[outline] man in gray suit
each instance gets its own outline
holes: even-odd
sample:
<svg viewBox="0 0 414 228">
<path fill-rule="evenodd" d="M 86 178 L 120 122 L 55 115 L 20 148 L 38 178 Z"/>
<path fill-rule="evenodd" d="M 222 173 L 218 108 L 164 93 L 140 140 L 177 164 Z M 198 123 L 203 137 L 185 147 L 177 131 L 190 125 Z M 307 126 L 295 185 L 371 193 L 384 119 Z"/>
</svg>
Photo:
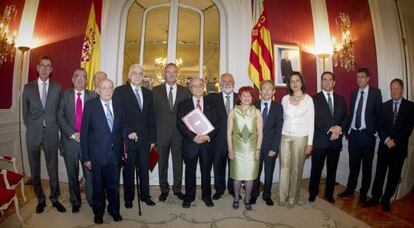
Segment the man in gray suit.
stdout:
<svg viewBox="0 0 414 228">
<path fill-rule="evenodd" d="M 79 212 L 81 202 L 79 176 L 79 163 L 81 155 L 80 144 L 80 134 L 83 109 L 85 102 L 97 96 L 93 91 L 86 90 L 85 87 L 87 83 L 87 73 L 84 69 L 80 68 L 74 71 L 72 78 L 73 88 L 66 90 L 62 95 L 57 116 L 57 120 L 61 130 L 61 144 L 62 154 L 64 158 L 69 182 L 70 201 L 72 205 L 72 212 L 75 213 Z M 85 178 L 86 198 L 90 206 L 93 204 L 92 197 L 92 175 L 90 170 L 83 166 L 82 167 L 83 173 Z"/>
<path fill-rule="evenodd" d="M 182 169 L 183 165 L 182 161 L 181 142 L 181 136 L 176 127 L 177 111 L 177 104 L 190 97 L 189 91 L 184 87 L 177 84 L 177 77 L 178 69 L 176 65 L 172 63 L 166 65 L 164 72 L 165 83 L 154 88 L 153 92 L 155 113 L 156 117 L 157 139 L 157 146 L 159 153 L 159 161 L 158 165 L 159 177 L 159 183 L 161 194 L 159 197 L 159 201 L 165 201 L 168 196 L 170 188 L 168 181 L 168 166 L 170 149 L 171 151 L 173 166 L 173 184 L 172 188 L 174 193 L 181 201 L 185 198 L 181 191 L 182 185 Z"/>
<path fill-rule="evenodd" d="M 40 159 L 40 154 L 41 148 L 43 149 L 50 183 L 50 199 L 53 205 L 59 212 L 66 212 L 65 208 L 58 200 L 60 192 L 58 177 L 58 156 L 57 152 L 59 141 L 58 125 L 56 120 L 61 94 L 61 86 L 48 79 L 52 71 L 52 58 L 45 56 L 41 57 L 37 66 L 38 79 L 30 82 L 26 84 L 23 91 L 22 100 L 23 119 L 27 129 L 26 134 L 26 142 L 31 175 L 31 179 L 35 193 L 38 199 L 38 204 L 36 208 L 36 213 L 42 213 L 46 204 L 46 198 L 41 185 L 40 172 L 40 168 L 41 164 Z"/>
</svg>

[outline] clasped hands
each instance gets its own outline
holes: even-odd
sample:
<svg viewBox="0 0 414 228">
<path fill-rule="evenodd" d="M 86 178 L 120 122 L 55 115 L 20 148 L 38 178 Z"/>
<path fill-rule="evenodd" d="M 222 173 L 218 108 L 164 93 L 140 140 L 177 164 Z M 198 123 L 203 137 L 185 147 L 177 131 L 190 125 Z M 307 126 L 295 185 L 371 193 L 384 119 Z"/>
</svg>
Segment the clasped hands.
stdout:
<svg viewBox="0 0 414 228">
<path fill-rule="evenodd" d="M 386 146 L 390 149 L 396 146 L 394 139 L 389 138 L 384 142 Z"/>
<path fill-rule="evenodd" d="M 342 133 L 342 128 L 340 126 L 336 125 L 337 126 L 333 126 L 329 129 L 329 133 L 330 132 L 332 133 L 330 139 L 332 141 L 338 139 L 339 137 Z"/>
<path fill-rule="evenodd" d="M 210 140 L 210 137 L 207 135 L 196 135 L 193 139 L 193 141 L 197 143 L 197 144 L 201 144 L 205 142 Z"/>
</svg>

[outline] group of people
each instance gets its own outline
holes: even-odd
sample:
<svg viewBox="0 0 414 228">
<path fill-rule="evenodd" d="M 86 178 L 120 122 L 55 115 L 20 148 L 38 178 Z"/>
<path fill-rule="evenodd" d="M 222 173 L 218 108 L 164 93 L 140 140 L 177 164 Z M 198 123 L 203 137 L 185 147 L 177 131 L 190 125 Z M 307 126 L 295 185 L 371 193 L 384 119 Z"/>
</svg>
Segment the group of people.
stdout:
<svg viewBox="0 0 414 228">
<path fill-rule="evenodd" d="M 274 101 L 275 87 L 273 81 L 265 80 L 260 85 L 260 100 L 251 86 L 245 86 L 234 92 L 234 76 L 227 72 L 220 77 L 220 92 L 205 95 L 205 82 L 197 77 L 192 79 L 187 88 L 177 84 L 178 67 L 172 63 L 166 65 L 164 71 L 165 83 L 155 87 L 152 91 L 142 86 L 145 70 L 138 64 L 130 65 L 127 83 L 116 88 L 103 71 L 94 75 L 95 92 L 85 89 L 88 79 L 85 69 L 76 69 L 72 77 L 73 88 L 61 92 L 60 86 L 49 79 L 54 66 L 51 58 L 43 56 L 37 66 L 38 78 L 25 86 L 22 99 L 24 120 L 27 130 L 26 139 L 32 182 L 38 201 L 36 212 L 42 213 L 47 202 L 40 181 L 40 150 L 44 151 L 51 191 L 49 197 L 54 207 L 60 212 L 66 212 L 65 208 L 58 200 L 60 193 L 58 178 L 58 148 L 64 158 L 69 182 L 70 201 L 73 213 L 79 212 L 81 205 L 79 177 L 79 161 L 82 168 L 86 183 L 86 198 L 94 213 L 94 223 L 102 224 L 105 208 L 115 221 L 121 221 L 119 185 L 122 171 L 125 208 L 132 208 L 135 195 L 135 176 L 139 185 L 137 198 L 149 206 L 155 206 L 149 191 L 149 152 L 156 146 L 159 154 L 158 167 L 160 194 L 158 200 L 163 203 L 168 197 L 171 189 L 168 181 L 169 157 L 171 152 L 173 177 L 172 192 L 182 203 L 182 208 L 190 208 L 196 196 L 196 172 L 198 163 L 201 171 L 201 198 L 207 207 L 214 207 L 213 200 L 220 200 L 226 189 L 234 197 L 233 208 L 239 209 L 239 199 L 243 199 L 246 210 L 251 210 L 259 195 L 260 176 L 264 168 L 264 189 L 262 197 L 267 206 L 274 205 L 271 195 L 272 183 L 276 160 L 279 154 L 280 165 L 279 202 L 281 206 L 293 207 L 298 202 L 301 185 L 304 162 L 311 155 L 312 163 L 308 201 L 313 202 L 318 194 L 321 175 L 326 159 L 327 169 L 325 199 L 333 204 L 336 172 L 344 134 L 349 140 L 349 160 L 350 172 L 346 190 L 337 196 L 345 198 L 354 194 L 362 161 L 362 186 L 360 190 L 360 201 L 365 206 L 373 206 L 381 202 L 384 210 L 388 212 L 390 199 L 396 189 L 404 160 L 407 155 L 408 140 L 413 128 L 414 105 L 403 97 L 404 86 L 400 79 L 394 79 L 390 86 L 392 99 L 383 104 L 380 90 L 368 85 L 370 73 L 364 67 L 358 70 L 356 79 L 359 88 L 352 93 L 349 115 L 344 97 L 334 93 L 335 75 L 331 72 L 324 72 L 321 76 L 321 91 L 312 97 L 307 94 L 304 79 L 300 72 L 292 72 L 287 79 L 287 94 L 279 105 Z M 195 109 L 199 109 L 215 128 L 207 134 L 199 135 L 190 129 L 181 119 Z M 367 194 L 370 187 L 372 163 L 375 148 L 376 132 L 380 138 L 379 155 L 371 199 L 367 202 Z M 185 164 L 185 194 L 182 189 L 183 163 Z M 212 168 L 214 172 L 214 195 L 211 186 L 211 172 Z M 383 194 L 382 190 L 388 169 L 387 186 Z M 240 194 L 243 185 L 245 190 L 244 198 Z"/>
</svg>

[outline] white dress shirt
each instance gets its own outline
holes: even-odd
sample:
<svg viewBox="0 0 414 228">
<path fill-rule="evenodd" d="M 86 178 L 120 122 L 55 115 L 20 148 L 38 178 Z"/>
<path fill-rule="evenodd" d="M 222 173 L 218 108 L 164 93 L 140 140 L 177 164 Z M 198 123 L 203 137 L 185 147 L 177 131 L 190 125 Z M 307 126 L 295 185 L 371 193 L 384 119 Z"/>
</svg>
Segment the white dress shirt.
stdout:
<svg viewBox="0 0 414 228">
<path fill-rule="evenodd" d="M 144 103 L 142 91 L 142 87 L 141 89 L 142 86 L 137 86 L 130 84 L 131 87 L 135 96 L 136 96 L 135 93 L 135 89 L 138 88 L 138 93 L 140 97 L 140 101 L 141 107 L 144 107 Z"/>
<path fill-rule="evenodd" d="M 176 100 L 177 89 L 177 85 L 176 83 L 172 86 L 171 86 L 167 83 L 165 83 L 166 90 L 167 96 L 167 101 L 169 98 L 170 87 L 174 88 L 172 90 L 173 100 L 172 104 L 174 105 Z"/>
<path fill-rule="evenodd" d="M 80 97 L 82 104 L 82 111 L 84 107 L 85 95 L 85 90 L 79 91 L 78 92 L 75 88 L 74 90 L 74 94 L 75 108 L 75 114 L 76 112 L 76 103 L 78 95 L 76 94 L 80 92 L 81 93 Z"/>
<path fill-rule="evenodd" d="M 38 81 L 38 88 L 41 101 L 42 99 L 43 87 L 43 83 L 44 83 L 40 78 L 40 76 L 37 81 Z M 45 81 L 46 85 L 46 94 L 48 94 L 49 83 L 49 79 L 48 79 Z"/>
<path fill-rule="evenodd" d="M 262 99 L 261 102 L 261 112 L 262 114 L 265 107 L 264 103 L 267 103 L 268 104 L 268 108 L 267 115 L 269 113 L 271 105 L 271 100 L 266 101 Z"/>
<path fill-rule="evenodd" d="M 229 94 L 227 94 L 223 92 L 222 93 L 224 104 L 226 104 L 226 100 L 227 100 L 226 96 L 231 96 L 229 97 L 230 103 L 230 110 L 232 110 L 234 106 L 234 93 L 232 92 Z"/>
<path fill-rule="evenodd" d="M 203 97 L 202 97 L 199 99 L 197 99 L 197 98 L 193 96 L 192 98 L 194 106 L 194 108 L 197 108 L 197 100 L 200 100 L 201 111 L 203 111 L 204 106 L 203 103 Z"/>
<path fill-rule="evenodd" d="M 105 113 L 105 117 L 107 114 L 107 110 L 106 103 L 109 103 L 109 105 L 113 118 L 115 118 L 115 116 L 113 110 L 112 99 L 109 101 L 103 101 L 101 98 L 100 100 L 102 105 Z"/>
<path fill-rule="evenodd" d="M 284 117 L 282 132 L 283 135 L 292 136 L 308 136 L 308 145 L 313 145 L 314 127 L 314 106 L 312 98 L 306 94 L 302 101 L 297 105 L 290 104 L 289 95 L 285 95 L 282 99 L 282 102 Z"/>
<path fill-rule="evenodd" d="M 353 117 L 351 125 L 351 127 L 349 130 L 349 134 L 352 128 L 353 129 L 358 130 L 355 126 L 355 122 L 357 109 L 359 102 L 361 94 L 361 91 L 364 91 L 361 116 L 361 125 L 359 129 L 360 130 L 366 129 L 365 117 L 365 113 L 367 101 L 369 90 L 369 86 L 366 86 L 363 90 L 359 89 L 357 95 L 356 99 L 353 113 Z"/>
<path fill-rule="evenodd" d="M 324 90 L 322 90 L 324 96 L 326 100 L 327 104 L 329 104 L 328 101 L 328 94 L 329 92 L 332 101 L 332 108 L 334 111 L 334 97 L 333 95 L 334 91 L 332 90 L 333 91 L 328 92 Z"/>
</svg>

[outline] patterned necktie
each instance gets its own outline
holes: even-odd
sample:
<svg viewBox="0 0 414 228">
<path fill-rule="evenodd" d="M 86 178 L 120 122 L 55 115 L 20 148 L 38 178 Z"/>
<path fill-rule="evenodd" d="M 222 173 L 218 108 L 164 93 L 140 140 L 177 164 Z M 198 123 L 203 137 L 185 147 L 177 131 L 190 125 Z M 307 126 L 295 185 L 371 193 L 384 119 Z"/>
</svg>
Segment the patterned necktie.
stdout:
<svg viewBox="0 0 414 228">
<path fill-rule="evenodd" d="M 230 110 L 230 96 L 228 95 L 225 96 L 226 98 L 225 108 L 227 113 L 228 114 Z"/>
<path fill-rule="evenodd" d="M 201 102 L 200 104 L 201 100 L 198 99 L 197 101 L 196 108 L 197 108 L 201 111 L 202 111 Z"/>
<path fill-rule="evenodd" d="M 47 92 L 46 90 L 47 84 L 46 82 L 42 82 L 42 92 L 41 101 L 43 109 L 45 108 L 47 97 Z"/>
<path fill-rule="evenodd" d="M 262 114 L 264 124 L 265 123 L 267 119 L 268 115 L 268 104 L 266 101 L 264 104 L 264 108 Z"/>
<path fill-rule="evenodd" d="M 174 87 L 170 86 L 170 89 L 168 97 L 168 101 L 170 109 L 171 111 L 173 108 L 173 94 L 172 90 L 173 92 L 173 88 Z"/>
<path fill-rule="evenodd" d="M 355 127 L 358 131 L 361 126 L 361 116 L 362 112 L 363 100 L 364 91 L 361 91 L 360 99 L 359 99 L 356 113 L 355 126 Z"/>
<path fill-rule="evenodd" d="M 105 102 L 106 110 L 106 117 L 108 124 L 109 127 L 111 132 L 112 132 L 113 126 L 113 124 L 114 118 L 110 108 L 110 104 L 108 101 L 106 104 Z"/>
<path fill-rule="evenodd" d="M 393 125 L 397 124 L 396 123 L 398 112 L 398 102 L 394 102 L 393 117 Z"/>
<path fill-rule="evenodd" d="M 328 99 L 328 104 L 332 117 L 334 115 L 333 104 L 331 97 L 331 94 L 329 93 L 327 93 Z"/>
<path fill-rule="evenodd" d="M 80 132 L 81 128 L 82 116 L 82 106 L 81 93 L 79 92 L 78 91 L 77 95 L 75 111 L 76 113 L 75 119 L 75 123 L 76 131 L 79 132 Z"/>
<path fill-rule="evenodd" d="M 141 98 L 139 92 L 139 88 L 135 88 L 135 94 L 138 104 L 138 105 L 140 109 L 141 111 L 142 109 L 142 103 Z"/>
</svg>

